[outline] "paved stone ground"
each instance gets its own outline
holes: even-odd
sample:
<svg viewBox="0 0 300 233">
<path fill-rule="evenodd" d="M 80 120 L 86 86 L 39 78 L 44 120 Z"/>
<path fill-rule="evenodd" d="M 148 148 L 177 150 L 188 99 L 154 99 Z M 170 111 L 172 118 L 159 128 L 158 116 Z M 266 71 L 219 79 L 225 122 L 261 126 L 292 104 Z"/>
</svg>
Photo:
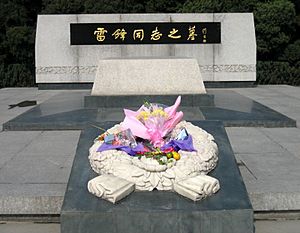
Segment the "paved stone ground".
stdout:
<svg viewBox="0 0 300 233">
<path fill-rule="evenodd" d="M 300 210 L 300 94 L 300 87 L 281 86 L 260 86 L 256 88 L 246 88 L 230 89 L 270 107 L 296 120 L 298 128 L 226 128 L 229 137 L 254 208 L 256 210 L 270 211 L 285 210 Z M 9 131 L 1 131 L 0 139 L 0 214 L 55 214 L 59 213 L 80 131 Z M 33 107 L 15 108 L 8 110 L 8 104 L 13 104 L 26 100 L 36 100 L 40 103 L 63 91 L 40 91 L 35 88 L 9 88 L 0 90 L 0 125 Z M 256 223 L 257 232 L 275 232 L 287 223 L 269 222 L 264 223 L 260 221 Z M 56 224 L 44 225 L 34 225 L 42 228 L 38 232 L 59 232 L 59 228 Z M 288 222 L 291 227 L 291 231 L 287 231 L 284 227 L 284 232 L 300 232 L 294 230 L 293 225 L 299 230 L 299 221 Z M 9 227 L 17 223 L 7 224 L 0 225 L 0 232 L 10 232 Z M 16 225 L 13 232 L 18 232 L 16 227 L 20 226 L 22 232 L 35 232 L 34 230 L 26 230 L 27 226 L 31 229 L 29 225 Z M 270 224 L 270 230 L 259 231 L 260 227 L 266 227 Z"/>
<path fill-rule="evenodd" d="M 60 233 L 60 224 L 54 223 L 40 224 L 42 223 L 19 222 L 7 222 L 9 223 L 0 224 L 0 233 Z M 300 220 L 293 220 L 277 221 L 271 220 L 273 221 L 256 221 L 255 226 L 256 230 L 255 233 L 299 233 L 300 225 Z"/>
<path fill-rule="evenodd" d="M 80 132 L 81 131 L 0 131 L 0 214 L 55 214 L 59 213 L 72 164 Z M 2 130 L 2 124 L 33 107 L 16 107 L 12 109 L 8 109 L 8 104 L 15 104 L 25 100 L 35 100 L 40 103 L 63 91 L 40 91 L 35 88 L 7 88 L 5 89 L 0 89 L 0 126 Z"/>
<path fill-rule="evenodd" d="M 27 100 L 36 100 L 38 104 L 45 101 L 46 100 L 57 94 L 63 92 L 60 90 L 54 90 L 40 91 L 36 88 L 6 88 L 4 89 L 0 89 L 0 130 L 2 130 L 2 124 L 28 110 L 34 107 L 35 106 L 27 107 L 21 107 L 23 108 L 16 107 L 9 110 L 8 109 L 8 105 L 11 104 L 16 104 L 22 101 Z"/>
<path fill-rule="evenodd" d="M 300 88 L 283 85 L 278 86 L 260 86 L 256 88 L 252 88 L 232 89 L 235 91 L 282 113 L 293 119 L 297 120 L 297 128 L 251 128 L 231 127 L 226 129 L 238 162 L 240 165 L 240 170 L 244 179 L 254 210 L 268 211 L 277 210 L 300 210 L 300 131 L 299 127 L 300 117 Z"/>
</svg>

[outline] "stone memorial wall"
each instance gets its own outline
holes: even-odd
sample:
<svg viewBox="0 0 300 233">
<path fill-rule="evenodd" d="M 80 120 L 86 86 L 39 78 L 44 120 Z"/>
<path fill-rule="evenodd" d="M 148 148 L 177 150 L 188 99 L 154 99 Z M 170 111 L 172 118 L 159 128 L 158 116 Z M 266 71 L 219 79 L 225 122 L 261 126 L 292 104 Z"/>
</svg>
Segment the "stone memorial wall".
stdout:
<svg viewBox="0 0 300 233">
<path fill-rule="evenodd" d="M 234 81 L 253 82 L 256 80 L 256 45 L 253 13 L 211 13 L 209 14 L 99 14 L 95 15 L 89 14 L 71 15 L 39 15 L 38 19 L 36 35 L 36 54 L 35 52 L 36 80 L 36 84 L 75 84 L 92 83 L 94 80 L 99 60 L 106 58 L 133 58 L 138 57 L 143 58 L 147 57 L 164 58 L 172 57 L 183 58 L 196 58 L 204 81 L 209 82 L 236 82 Z M 118 23 L 156 23 L 201 22 L 219 22 L 221 25 L 221 43 L 208 43 L 194 44 L 123 44 L 76 45 L 71 44 L 70 25 L 80 23 L 99 24 L 96 28 L 101 28 L 101 24 Z"/>
</svg>

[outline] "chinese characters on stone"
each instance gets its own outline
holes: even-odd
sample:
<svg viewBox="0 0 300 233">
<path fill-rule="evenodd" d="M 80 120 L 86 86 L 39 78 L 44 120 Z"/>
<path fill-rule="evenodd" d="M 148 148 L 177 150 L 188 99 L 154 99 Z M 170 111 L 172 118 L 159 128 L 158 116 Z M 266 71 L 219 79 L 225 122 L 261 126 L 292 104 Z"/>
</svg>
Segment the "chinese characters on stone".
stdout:
<svg viewBox="0 0 300 233">
<path fill-rule="evenodd" d="M 111 35 L 115 40 L 119 39 L 123 41 L 125 40 L 126 36 L 129 36 L 125 29 L 123 28 L 119 28 L 114 31 Z M 94 35 L 96 36 L 96 40 L 100 42 L 103 42 L 106 38 L 105 34 L 109 32 L 104 28 L 100 27 L 94 31 Z M 196 27 L 195 25 L 191 25 L 188 29 L 188 35 L 186 39 L 188 41 L 193 41 L 197 40 L 196 36 L 198 36 Z M 133 32 L 132 36 L 133 40 L 138 41 L 143 41 L 145 36 L 144 29 L 135 29 Z M 155 27 L 150 36 L 150 40 L 157 41 L 159 41 L 163 36 L 164 35 L 160 32 L 158 27 Z M 181 36 L 179 29 L 173 28 L 172 29 L 167 36 L 172 39 L 178 39 L 182 38 L 182 34 Z M 206 44 L 207 34 L 207 28 L 202 28 L 202 30 L 198 30 L 202 32 L 203 39 L 202 37 L 202 42 Z"/>
<path fill-rule="evenodd" d="M 133 38 L 134 40 L 138 40 L 143 41 L 144 37 L 144 30 L 142 29 L 138 29 L 134 30 L 133 34 Z"/>
<path fill-rule="evenodd" d="M 96 28 L 98 29 L 94 31 L 94 35 L 96 35 L 96 37 L 97 41 L 101 42 L 105 40 L 105 33 L 108 33 L 106 32 L 108 31 L 103 28 Z"/>
<path fill-rule="evenodd" d="M 179 31 L 177 29 L 173 28 L 172 27 L 172 32 L 171 30 L 168 36 L 169 37 L 173 39 L 177 39 L 181 38 L 181 35 L 174 35 Z"/>
<path fill-rule="evenodd" d="M 123 42 L 127 33 L 123 27 L 122 29 L 118 29 L 111 35 L 114 36 L 114 39 L 118 39 L 119 37 Z"/>
<path fill-rule="evenodd" d="M 197 35 L 195 32 L 195 26 L 191 27 L 190 25 L 189 30 L 189 36 L 187 40 L 195 40 L 195 38 Z"/>
</svg>

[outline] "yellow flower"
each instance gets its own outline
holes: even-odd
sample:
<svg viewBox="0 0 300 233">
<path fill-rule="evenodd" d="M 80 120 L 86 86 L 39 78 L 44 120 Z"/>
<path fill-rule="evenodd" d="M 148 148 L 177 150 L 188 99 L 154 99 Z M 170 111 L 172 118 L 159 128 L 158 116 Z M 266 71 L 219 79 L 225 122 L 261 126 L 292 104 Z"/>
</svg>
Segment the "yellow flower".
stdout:
<svg viewBox="0 0 300 233">
<path fill-rule="evenodd" d="M 147 120 L 150 114 L 149 113 L 145 111 L 141 111 L 137 117 L 137 119 L 138 119 L 141 120 L 139 119 Z"/>
<path fill-rule="evenodd" d="M 168 118 L 166 117 L 168 116 L 166 112 L 165 112 L 161 109 L 155 109 L 151 114 L 151 116 L 158 117 L 156 116 Z"/>
<path fill-rule="evenodd" d="M 150 117 L 162 117 L 167 118 L 168 116 L 168 115 L 163 109 L 159 108 L 152 111 L 153 112 L 143 111 L 139 112 L 138 116 L 137 114 L 137 119 L 140 120 L 141 120 L 141 119 L 145 121 Z"/>
</svg>

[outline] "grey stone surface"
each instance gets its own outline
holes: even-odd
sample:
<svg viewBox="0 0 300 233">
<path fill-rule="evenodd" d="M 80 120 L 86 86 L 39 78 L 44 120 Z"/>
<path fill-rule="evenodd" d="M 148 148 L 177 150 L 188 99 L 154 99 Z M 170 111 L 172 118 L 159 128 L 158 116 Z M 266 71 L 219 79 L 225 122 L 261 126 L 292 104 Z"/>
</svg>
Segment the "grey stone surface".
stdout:
<svg viewBox="0 0 300 233">
<path fill-rule="evenodd" d="M 256 232 L 259 233 L 298 233 L 300 228 L 300 221 L 298 220 L 281 220 L 279 221 L 256 221 L 255 224 Z"/>
<path fill-rule="evenodd" d="M 299 138 L 300 132 L 298 128 L 283 128 L 277 129 L 255 128 L 226 128 L 232 146 L 240 165 L 240 170 L 244 179 L 253 206 L 256 211 L 285 210 L 294 210 L 300 208 L 300 147 L 300 143 Z"/>
<path fill-rule="evenodd" d="M 47 183 L 39 184 L 23 183 L 21 184 L 17 183 L 12 184 L 0 184 L 0 208 L 1 206 L 0 215 L 40 215 L 59 214 L 61 208 L 66 187 L 66 183 L 55 184 Z"/>
<path fill-rule="evenodd" d="M 39 15 L 37 21 L 37 27 L 36 31 L 35 50 L 36 57 L 35 59 L 36 63 L 36 67 L 41 67 L 39 72 L 37 68 L 36 81 L 38 83 L 43 82 L 48 79 L 58 82 L 80 82 L 80 80 L 77 73 L 71 70 L 66 73 L 62 73 L 57 71 L 57 67 L 65 66 L 66 67 L 73 67 L 77 65 L 77 48 L 70 46 L 70 23 L 76 23 L 77 19 L 76 15 L 58 15 L 54 17 L 50 15 Z M 52 74 L 53 78 L 47 74 L 55 69 L 55 75 Z"/>
<path fill-rule="evenodd" d="M 75 154 L 76 147 L 76 143 L 74 147 L 74 142 L 79 139 L 78 138 L 79 132 L 77 131 L 45 131 L 41 133 L 41 135 L 23 150 L 22 153 L 27 154 L 33 155 L 37 154 L 37 155 L 41 154 L 50 155 L 56 155 L 58 158 L 61 153 L 65 154 L 66 152 L 69 154 Z M 57 158 L 54 159 L 57 160 Z"/>
<path fill-rule="evenodd" d="M 9 132 L 1 131 L 0 136 L 0 215 L 15 214 L 58 214 L 60 210 L 74 155 L 79 136 L 80 131 L 53 131 L 43 132 L 39 131 L 13 132 Z"/>
<path fill-rule="evenodd" d="M 93 83 L 89 82 L 90 83 L 39 83 L 38 85 L 38 89 L 41 90 L 87 90 L 92 89 Z"/>
<path fill-rule="evenodd" d="M 11 104 L 16 104 L 26 100 L 36 100 L 38 104 L 41 103 L 55 95 L 59 93 L 61 91 L 50 90 L 52 91 L 40 91 L 36 88 L 5 88 L 0 90 L 0 130 L 2 130 L 2 124 L 7 121 L 14 118 L 19 115 L 31 109 L 36 106 L 20 107 L 16 107 L 8 110 L 8 106 Z"/>
<path fill-rule="evenodd" d="M 298 128 L 283 128 L 285 129 L 279 128 L 261 128 L 260 131 L 268 137 L 272 139 L 272 140 L 276 142 L 295 143 L 300 143 L 300 129 Z"/>
<path fill-rule="evenodd" d="M 275 211 L 285 210 L 292 211 L 299 209 L 299 185 L 295 179 L 299 179 L 299 149 L 299 128 L 233 128 L 226 128 L 244 180 L 253 204 L 254 210 Z M 14 214 L 21 213 L 27 214 L 40 213 L 47 214 L 51 213 L 58 214 L 60 209 L 65 189 L 67 183 L 51 184 L 44 179 L 47 183 L 42 184 L 16 183 L 0 183 L 0 210 L 6 210 L 0 213 Z M 72 91 L 68 90 L 65 94 L 57 94 L 63 91 L 39 91 L 35 88 L 8 88 L 0 90 L 0 121 L 4 115 L 10 116 L 5 121 L 14 117 L 27 109 L 14 109 L 13 114 L 6 109 L 7 105 L 30 98 L 36 99 L 40 103 L 55 95 L 55 101 L 46 103 L 35 111 L 29 110 L 31 114 L 35 113 L 32 122 L 39 122 L 39 117 L 43 115 L 43 120 L 48 119 L 49 125 L 54 124 L 49 119 L 56 119 L 61 122 L 61 126 L 68 127 L 67 123 L 62 121 L 60 113 L 64 111 L 71 111 L 70 116 L 74 117 L 78 113 L 72 111 L 83 107 L 83 102 L 77 101 L 90 92 Z M 283 97 L 292 97 L 283 99 L 295 103 L 299 97 L 299 87 L 294 87 L 283 85 L 275 86 L 260 86 L 253 88 L 222 89 L 222 91 L 234 91 L 255 100 L 272 108 L 276 108 L 276 102 Z M 37 131 L 18 132 L 10 132 L 6 131 L 0 133 L 0 170 L 9 161 L 24 150 L 27 145 L 33 143 L 30 147 L 37 151 L 39 147 L 33 146 L 41 133 Z M 225 96 L 216 96 L 215 100 L 219 108 L 225 107 L 224 102 L 228 102 L 226 107 L 236 111 L 239 104 L 244 111 L 253 109 L 246 104 L 254 104 L 250 101 L 238 101 Z M 122 117 L 121 109 L 111 109 L 106 111 L 100 111 L 96 118 L 98 122 L 104 118 L 108 119 L 113 116 L 112 120 L 120 121 Z M 300 113 L 297 114 L 297 105 L 293 106 L 286 102 L 282 102 L 282 106 L 286 104 L 286 115 L 300 120 Z M 197 109 L 189 110 L 187 114 L 190 120 L 204 119 L 204 115 Z M 54 162 L 64 158 L 71 164 L 74 158 L 67 151 L 63 156 L 57 155 Z M 253 148 L 237 145 L 241 143 L 251 145 L 253 139 L 260 149 Z M 273 159 L 272 167 L 265 159 Z M 51 156 L 46 152 L 44 156 L 51 160 Z M 28 122 L 30 118 L 25 118 L 22 124 Z M 57 108 L 61 103 L 65 103 L 62 108 Z M 50 134 L 55 132 L 46 132 L 50 139 Z M 28 203 L 26 209 L 22 203 Z M 267 142 L 264 148 L 262 142 Z M 64 131 L 57 131 L 58 135 Z M 32 176 L 27 172 L 27 177 Z M 17 171 L 19 167 L 13 167 Z M 62 148 L 60 141 L 58 145 Z M 254 160 L 263 161 L 260 163 Z M 32 154 L 30 158 L 36 156 Z M 291 171 L 287 170 L 291 166 Z M 32 169 L 32 174 L 36 171 Z M 41 145 L 45 143 L 40 141 Z M 61 179 L 67 180 L 67 177 Z"/>
<path fill-rule="evenodd" d="M 285 148 L 288 152 L 292 154 L 299 159 L 300 159 L 300 143 L 299 141 L 297 142 L 290 142 L 292 143 L 286 142 L 280 142 L 280 145 Z"/>
<path fill-rule="evenodd" d="M 271 210 L 295 210 L 299 209 L 300 198 L 299 177 L 300 172 L 299 168 L 300 148 L 300 133 L 299 128 L 228 128 L 226 129 L 237 158 L 244 164 L 240 168 L 242 174 L 254 208 L 256 210 L 270 211 Z M 256 88 L 240 89 L 235 89 L 237 92 L 275 109 L 297 120 L 298 124 L 300 119 L 300 111 L 298 111 L 300 100 L 299 87 L 294 87 L 283 85 L 271 86 L 260 86 Z M 254 145 L 252 148 L 247 145 Z"/>
<path fill-rule="evenodd" d="M 256 128 L 234 127 L 236 128 L 228 128 L 226 129 L 230 139 L 233 140 L 231 144 L 235 153 L 241 154 L 242 153 L 252 153 L 250 154 L 258 153 L 283 152 L 283 148 L 280 145 L 273 141 L 259 130 L 260 129 Z"/>
<path fill-rule="evenodd" d="M 92 89 L 93 83 L 89 82 L 87 83 L 83 82 L 85 83 L 41 83 L 37 84 L 39 90 L 81 90 Z M 206 88 L 243 88 L 256 87 L 256 83 L 253 81 L 215 81 L 217 82 L 211 81 L 204 81 L 204 84 Z M 203 79 L 205 79 L 204 77 L 207 73 L 206 74 L 202 72 Z"/>
<path fill-rule="evenodd" d="M 3 158 L 3 156 L 8 155 L 14 156 L 15 155 L 24 149 L 37 138 L 40 136 L 41 132 L 36 131 L 34 132 L 30 131 L 24 132 L 2 132 L 4 131 L 0 132 L 0 148 L 1 148 L 0 152 L 2 156 L 1 157 L 1 161 Z M 2 161 L 3 164 L 7 161 Z"/>
<path fill-rule="evenodd" d="M 188 45 L 182 44 L 174 44 L 174 56 L 179 57 L 193 57 L 197 58 L 199 64 L 204 68 L 204 67 L 208 67 L 214 64 L 214 54 L 213 45 L 211 44 L 196 44 L 192 45 L 192 44 Z M 171 17 L 171 22 L 187 22 L 192 20 L 190 19 L 196 19 L 203 22 L 213 22 L 214 18 L 213 14 L 206 14 L 202 13 L 204 14 L 172 14 Z M 213 81 L 214 77 L 214 73 L 211 69 L 211 71 L 205 70 L 203 68 L 202 73 L 203 80 L 208 81 Z M 221 31 L 221 36 L 223 32 L 224 31 Z"/>
<path fill-rule="evenodd" d="M 105 232 L 153 232 L 207 232 L 216 233 L 253 232 L 253 215 L 252 208 L 234 158 L 225 130 L 220 122 L 208 121 L 198 121 L 193 123 L 203 128 L 213 135 L 219 148 L 219 159 L 217 167 L 214 171 L 209 174 L 219 179 L 221 188 L 216 194 L 206 199 L 196 203 L 182 197 L 175 193 L 171 192 L 156 191 L 150 192 L 135 192 L 115 205 L 91 195 L 86 188 L 87 181 L 96 175 L 91 169 L 88 159 L 88 149 L 92 144 L 95 137 L 99 134 L 99 130 L 92 128 L 85 129 L 81 134 L 68 185 L 61 214 L 61 233 L 74 232 L 97 232 L 101 229 L 105 229 Z M 103 123 L 102 128 L 110 128 L 114 123 Z"/>
<path fill-rule="evenodd" d="M 155 103 L 163 103 L 166 105 L 170 106 L 174 104 L 178 96 L 179 95 L 131 95 L 109 96 L 84 96 L 84 104 L 85 108 L 107 108 L 107 109 L 111 108 L 126 107 L 126 108 L 130 107 L 134 107 L 138 108 L 142 105 L 142 101 L 145 101 Z M 214 95 L 208 94 L 182 94 L 181 97 L 181 101 L 180 106 L 188 107 L 185 109 L 196 107 L 204 106 L 208 106 L 213 107 L 214 105 Z"/>
<path fill-rule="evenodd" d="M 251 98 L 255 100 L 287 115 L 299 121 L 300 117 L 300 105 L 299 101 L 300 97 L 299 98 L 300 87 L 295 87 L 283 85 L 274 85 L 272 86 L 259 86 L 253 89 L 252 88 L 246 89 L 245 88 L 241 89 L 236 89 L 235 91 L 243 95 Z"/>
<path fill-rule="evenodd" d="M 250 13 L 220 13 L 214 14 L 109 14 L 55 15 L 39 15 L 37 24 L 36 43 L 36 83 L 72 83 L 93 82 L 96 72 L 97 62 L 101 59 L 109 57 L 133 57 L 138 56 L 155 57 L 159 56 L 168 57 L 172 56 L 181 57 L 189 57 L 196 58 L 202 73 L 204 81 L 256 81 L 256 46 L 253 15 Z M 222 43 L 218 45 L 116 45 L 94 46 L 70 46 L 70 36 L 69 23 L 100 23 L 104 22 L 108 23 L 121 22 L 181 22 L 221 22 L 221 37 Z"/>
<path fill-rule="evenodd" d="M 42 224 L 26 222 L 8 222 L 10 223 L 6 223 L 0 224 L 0 233 L 60 233 L 60 228 L 59 224 L 55 223 L 49 224 L 51 223 L 46 224 Z"/>
<path fill-rule="evenodd" d="M 55 223 L 47 224 L 41 224 L 26 222 L 7 222 L 9 223 L 4 223 L 0 225 L 0 233 L 39 233 L 43 232 L 44 233 L 60 233 L 60 224 Z M 258 233 L 298 233 L 300 226 L 300 221 L 298 220 L 260 220 L 255 222 L 255 232 Z"/>
<path fill-rule="evenodd" d="M 119 97 L 108 98 L 107 102 L 104 96 L 105 103 L 100 103 L 101 108 L 84 108 L 84 97 L 90 94 L 88 91 L 74 91 L 59 94 L 21 115 L 5 123 L 2 127 L 6 130 L 54 130 L 81 129 L 93 122 L 97 122 L 110 121 L 110 118 L 105 118 L 107 111 L 112 114 L 116 106 L 127 106 L 132 104 L 127 98 L 120 99 Z M 199 119 L 214 120 L 219 120 L 223 122 L 225 126 L 266 127 L 294 127 L 296 122 L 280 113 L 273 110 L 241 95 L 229 90 L 212 90 L 208 89 L 208 98 L 210 94 L 214 94 L 214 106 L 200 106 L 198 113 Z M 183 99 L 183 105 L 195 105 L 195 102 L 200 95 L 195 95 L 193 98 Z M 194 117 L 190 119 L 195 119 L 195 108 L 186 108 L 186 119 L 190 121 L 189 115 Z M 142 104 L 145 99 L 133 98 L 134 106 L 139 102 L 138 107 Z M 156 98 L 156 100 L 168 100 L 167 104 L 173 104 L 176 97 L 174 97 L 165 99 Z M 91 103 L 97 105 L 100 101 L 91 99 Z M 108 111 L 108 109 L 103 112 L 103 107 L 114 107 Z M 111 102 L 111 106 L 106 105 Z M 116 107 L 115 111 L 120 111 Z"/>
<path fill-rule="evenodd" d="M 201 110 L 206 119 L 211 120 L 221 120 L 225 126 L 233 126 L 237 127 L 241 126 L 254 127 L 294 127 L 297 123 L 292 119 L 288 118 L 282 114 L 256 102 L 249 98 L 245 98 L 244 96 L 240 95 L 234 91 L 226 89 L 208 89 L 208 93 L 215 96 L 214 100 L 215 106 L 213 107 L 200 107 Z"/>
<path fill-rule="evenodd" d="M 146 58 L 116 59 L 105 59 L 99 60 L 95 79 L 91 94 L 93 96 L 109 96 L 114 95 L 118 96 L 127 95 L 164 95 L 197 94 L 205 94 L 206 92 L 203 82 L 198 64 L 196 59 L 180 58 L 167 59 L 162 57 L 153 59 Z"/>
<path fill-rule="evenodd" d="M 68 177 L 70 170 L 70 165 L 64 163 L 67 158 L 65 158 L 73 155 L 63 155 L 59 154 L 49 155 L 49 154 L 44 156 L 48 158 L 43 158 L 40 154 L 34 156 L 30 154 L 23 154 L 16 156 L 1 169 L 0 174 L 0 183 L 18 183 L 16 184 L 25 183 L 67 183 Z M 62 160 L 60 157 L 65 157 L 62 162 L 58 160 Z M 52 157 L 49 160 L 48 157 Z"/>
<path fill-rule="evenodd" d="M 222 43 L 213 45 L 214 53 L 213 52 L 214 66 L 219 68 L 219 72 L 213 72 L 213 81 L 252 81 L 256 80 L 256 44 L 254 20 L 252 13 L 244 13 L 246 14 L 235 13 L 231 14 L 215 13 L 214 16 L 214 21 L 221 22 L 221 36 Z M 236 70 L 236 72 L 231 72 L 232 70 Z"/>
</svg>

